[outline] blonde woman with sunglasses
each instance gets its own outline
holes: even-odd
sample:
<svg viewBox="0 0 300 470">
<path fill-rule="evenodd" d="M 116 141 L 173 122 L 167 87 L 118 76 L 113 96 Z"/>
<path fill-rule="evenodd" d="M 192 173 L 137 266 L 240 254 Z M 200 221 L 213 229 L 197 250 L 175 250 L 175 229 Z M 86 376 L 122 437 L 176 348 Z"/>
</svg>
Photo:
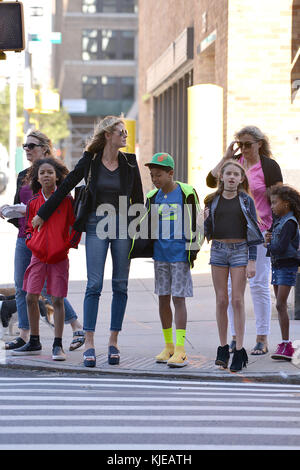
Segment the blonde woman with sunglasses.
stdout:
<svg viewBox="0 0 300 470">
<path fill-rule="evenodd" d="M 119 150 L 126 146 L 127 133 L 123 119 L 116 116 L 106 116 L 96 126 L 92 138 L 88 143 L 82 157 L 61 185 L 39 210 L 37 215 L 33 220 L 33 226 L 40 227 L 51 215 L 67 194 L 84 178 L 89 181 L 88 190 L 88 201 L 85 209 L 86 217 L 85 229 L 86 233 L 86 248 L 87 284 L 84 301 L 84 330 L 86 334 L 85 350 L 83 356 L 85 367 L 96 367 L 96 356 L 94 339 L 100 296 L 102 291 L 105 265 L 108 251 L 110 248 L 112 259 L 113 268 L 112 277 L 112 293 L 110 334 L 108 344 L 108 364 L 117 365 L 120 361 L 120 352 L 118 346 L 118 336 L 121 331 L 127 303 L 128 282 L 130 262 L 128 257 L 132 241 L 128 234 L 129 217 L 124 223 L 123 210 L 120 200 L 124 202 L 125 210 L 135 203 L 143 204 L 144 199 L 141 178 L 135 154 L 125 153 Z M 107 231 L 101 229 L 105 227 L 106 219 L 108 223 Z M 108 207 L 111 216 L 107 213 Z"/>
<path fill-rule="evenodd" d="M 280 167 L 277 162 L 273 159 L 268 138 L 257 126 L 246 126 L 235 134 L 235 140 L 231 142 L 224 156 L 218 164 L 208 175 L 206 180 L 207 186 L 212 187 L 217 187 L 217 177 L 221 168 L 226 160 L 235 159 L 244 167 L 249 183 L 249 192 L 254 200 L 256 209 L 259 227 L 263 234 L 272 228 L 273 219 L 271 207 L 267 197 L 267 189 L 275 184 L 282 183 L 283 179 Z M 249 279 L 250 288 L 256 322 L 256 344 L 250 353 L 253 355 L 262 355 L 268 353 L 268 336 L 270 332 L 271 308 L 270 277 L 271 267 L 270 262 L 270 258 L 266 257 L 266 248 L 260 244 L 257 248 L 256 274 L 253 278 Z M 232 303 L 229 303 L 228 313 L 231 331 L 233 338 L 230 347 L 231 352 L 234 352 L 236 345 L 236 336 L 234 327 Z M 230 280 L 229 278 L 229 295 L 230 293 Z"/>
</svg>

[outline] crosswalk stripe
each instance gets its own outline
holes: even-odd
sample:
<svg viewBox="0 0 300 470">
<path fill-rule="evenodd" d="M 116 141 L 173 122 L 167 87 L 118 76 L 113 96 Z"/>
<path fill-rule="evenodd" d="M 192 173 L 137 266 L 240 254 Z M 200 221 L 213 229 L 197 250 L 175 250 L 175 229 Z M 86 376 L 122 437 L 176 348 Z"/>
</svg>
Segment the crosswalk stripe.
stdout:
<svg viewBox="0 0 300 470">
<path fill-rule="evenodd" d="M 167 417 L 164 415 L 131 415 L 111 415 L 75 416 L 77 417 L 66 415 L 55 416 L 43 415 L 9 416 L 9 422 L 10 424 L 14 422 L 23 421 L 27 423 L 29 421 L 73 421 L 77 424 L 81 421 L 144 421 L 163 422 L 161 421 Z M 231 421 L 234 422 L 253 422 L 257 423 L 262 422 L 287 422 L 300 424 L 300 417 L 288 416 L 268 416 L 258 415 L 230 416 L 210 415 L 188 416 L 173 416 L 168 415 L 167 420 L 171 422 L 172 421 L 187 422 L 191 421 L 198 422 L 196 421 L 211 422 L 216 421 L 223 422 Z M 8 417 L 6 416 L 0 416 L 0 422 L 5 421 L 7 427 Z"/>
<path fill-rule="evenodd" d="M 110 382 L 115 384 L 124 383 L 124 378 L 119 379 L 117 378 L 98 378 L 64 377 L 60 378 L 58 377 L 36 378 L 0 377 L 0 382 L 34 382 L 42 383 L 46 380 L 48 382 L 69 382 L 78 383 L 82 382 L 87 383 L 95 383 L 99 382 L 103 385 L 106 382 Z M 143 379 L 129 378 L 131 384 L 140 383 L 151 384 L 155 383 L 162 384 L 174 384 L 175 386 L 182 385 L 187 385 L 192 386 L 196 385 L 201 387 L 206 385 L 225 388 L 223 389 L 233 387 L 233 382 L 213 382 L 189 380 L 184 381 L 180 380 L 173 380 L 171 379 L 167 380 Z M 268 388 L 275 389 L 279 388 L 300 389 L 300 386 L 296 384 L 283 384 L 251 383 L 248 381 L 244 383 L 240 382 L 234 382 L 234 388 L 243 388 L 247 387 L 260 388 Z"/>
<path fill-rule="evenodd" d="M 38 435 L 43 434 L 69 434 L 73 435 L 82 434 L 132 434 L 137 434 L 141 435 L 148 434 L 154 434 L 158 429 L 161 434 L 165 433 L 170 434 L 170 426 L 164 426 L 155 427 L 151 426 L 82 426 L 78 427 L 74 426 L 26 426 L 17 427 L 8 425 L 0 429 L 0 435 L 17 434 L 21 433 L 25 435 L 32 434 Z M 222 434 L 231 435 L 252 435 L 289 436 L 300 436 L 300 428 L 290 427 L 286 428 L 248 427 L 223 427 L 217 426 L 201 427 L 189 426 L 183 427 L 181 426 L 172 428 L 172 435 L 196 434 L 199 435 L 218 435 Z"/>
<path fill-rule="evenodd" d="M 117 452 L 125 450 L 135 451 L 138 450 L 152 451 L 161 450 L 166 451 L 166 449 L 171 450 L 187 451 L 200 450 L 245 450 L 299 450 L 299 446 L 269 445 L 225 445 L 212 445 L 206 444 L 202 445 L 182 444 L 163 445 L 155 444 L 143 444 L 141 447 L 141 444 L 82 444 L 80 446 L 77 444 L 54 444 L 25 444 L 27 445 L 17 444 L 17 450 L 68 450 L 104 450 Z M 0 445 L 0 450 L 16 450 L 16 444 L 8 444 L 6 445 Z"/>
<path fill-rule="evenodd" d="M 179 397 L 175 396 L 157 396 L 155 397 L 151 396 L 144 397 L 146 396 L 122 396 L 124 397 L 116 396 L 77 396 L 70 394 L 68 396 L 54 395 L 48 395 L 46 396 L 38 394 L 32 395 L 0 395 L 0 401 L 14 401 L 22 399 L 22 401 L 59 401 L 67 402 L 74 401 L 94 402 L 100 399 L 103 402 L 114 402 L 119 403 L 123 401 L 127 403 L 130 402 L 157 402 L 158 400 L 161 402 L 177 402 L 178 404 Z M 298 398 L 285 399 L 273 397 L 268 399 L 256 398 L 247 398 L 247 402 L 252 403 L 262 403 L 287 404 L 300 403 Z M 224 397 L 220 398 L 216 397 L 205 397 L 201 398 L 193 397 L 193 402 L 223 402 L 233 403 L 232 397 L 228 398 Z M 245 397 L 234 398 L 234 404 L 245 402 Z"/>
<path fill-rule="evenodd" d="M 75 393 L 85 393 L 87 390 L 85 389 L 81 389 L 73 390 L 75 389 L 47 388 L 32 388 L 14 388 L 2 389 L 7 393 L 24 393 L 28 392 L 57 393 L 57 392 L 62 393 L 74 394 Z M 205 395 L 222 396 L 227 395 L 226 391 L 212 390 L 199 391 L 191 389 L 187 392 L 179 391 L 175 391 L 178 389 L 174 387 L 173 391 L 172 396 L 176 395 L 185 396 L 194 395 L 201 396 Z M 277 392 L 275 396 L 274 393 L 259 393 L 261 392 L 254 393 L 243 391 L 243 397 L 251 396 L 254 397 L 268 397 L 273 398 L 282 397 L 299 398 L 300 400 L 300 393 L 290 392 Z M 237 397 L 241 396 L 241 392 L 234 392 L 229 394 L 232 397 L 238 396 Z M 89 387 L 88 392 L 99 392 L 99 390 L 90 388 Z M 155 391 L 157 395 L 157 390 L 155 390 Z M 51 397 L 49 394 L 49 398 Z M 0 399 L 2 398 L 0 395 Z"/>
<path fill-rule="evenodd" d="M 120 405 L 99 405 L 95 404 L 91 405 L 70 405 L 57 405 L 59 404 L 51 405 L 37 405 L 33 403 L 29 405 L 0 405 L 0 411 L 25 410 L 60 410 L 91 411 L 128 411 L 126 410 L 135 411 L 141 410 L 162 411 L 184 411 L 188 412 L 203 411 L 229 411 L 233 412 L 248 411 L 272 412 L 275 413 L 280 412 L 285 413 L 289 412 L 294 413 L 299 413 L 300 411 L 299 407 L 276 407 L 272 406 L 266 407 L 242 406 L 237 407 L 234 403 L 230 406 L 230 404 L 225 406 L 214 406 L 213 404 L 209 406 L 199 405 L 154 405 L 126 405 L 128 404 Z"/>
</svg>

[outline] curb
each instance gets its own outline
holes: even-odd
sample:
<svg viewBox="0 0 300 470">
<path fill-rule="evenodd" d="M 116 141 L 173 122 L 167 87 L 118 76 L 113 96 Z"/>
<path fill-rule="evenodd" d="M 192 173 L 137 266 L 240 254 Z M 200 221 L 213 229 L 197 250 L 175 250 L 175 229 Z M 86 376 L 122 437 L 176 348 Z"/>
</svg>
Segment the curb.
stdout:
<svg viewBox="0 0 300 470">
<path fill-rule="evenodd" d="M 244 373 L 240 373 L 220 372 L 219 374 L 206 372 L 193 373 L 188 371 L 179 373 L 172 372 L 140 371 L 129 369 L 118 369 L 114 370 L 101 368 L 88 369 L 82 366 L 69 366 L 65 367 L 54 364 L 53 365 L 21 364 L 20 365 L 7 363 L 8 364 L 0 364 L 0 369 L 20 370 L 57 373 L 87 375 L 91 376 L 100 375 L 114 375 L 128 377 L 162 378 L 177 380 L 190 380 L 217 381 L 243 383 L 251 382 L 258 383 L 275 383 L 285 385 L 300 385 L 300 373 L 296 374 L 287 374 L 282 372 L 276 373 L 254 373 L 250 374 Z"/>
</svg>

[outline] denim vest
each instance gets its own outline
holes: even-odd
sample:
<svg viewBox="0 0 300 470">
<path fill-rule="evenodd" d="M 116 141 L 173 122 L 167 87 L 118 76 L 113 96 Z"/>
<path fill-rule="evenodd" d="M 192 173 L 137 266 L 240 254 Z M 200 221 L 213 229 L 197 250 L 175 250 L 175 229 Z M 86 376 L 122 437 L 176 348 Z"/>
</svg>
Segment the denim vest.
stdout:
<svg viewBox="0 0 300 470">
<path fill-rule="evenodd" d="M 242 211 L 247 223 L 247 242 L 248 246 L 252 246 L 264 243 L 264 239 L 260 230 L 257 223 L 256 214 L 254 203 L 252 199 L 245 193 L 239 191 L 239 200 Z M 205 235 L 208 241 L 212 240 L 212 235 L 214 231 L 214 220 L 215 212 L 221 195 L 217 195 L 211 203 L 210 208 L 210 212 L 208 217 L 205 222 Z"/>
<path fill-rule="evenodd" d="M 299 231 L 298 222 L 294 215 L 292 211 L 291 211 L 284 216 L 276 220 L 273 225 L 272 238 L 272 243 L 278 244 L 281 231 L 284 225 L 287 221 L 292 220 L 296 222 L 298 228 L 297 233 L 294 239 L 290 240 L 289 244 L 284 252 L 279 255 L 271 255 L 272 261 L 280 259 L 297 258 L 297 253 L 299 245 Z"/>
</svg>

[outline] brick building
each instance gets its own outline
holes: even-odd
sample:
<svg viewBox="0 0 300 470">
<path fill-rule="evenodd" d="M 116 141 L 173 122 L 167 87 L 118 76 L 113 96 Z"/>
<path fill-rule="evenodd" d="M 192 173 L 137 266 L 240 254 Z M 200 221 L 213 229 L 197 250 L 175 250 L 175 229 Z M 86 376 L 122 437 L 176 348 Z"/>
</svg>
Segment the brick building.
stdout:
<svg viewBox="0 0 300 470">
<path fill-rule="evenodd" d="M 178 178 L 194 184 L 201 195 L 206 192 L 205 175 L 220 158 L 226 147 L 231 141 L 235 132 L 245 125 L 252 124 L 261 128 L 270 138 L 273 155 L 281 166 L 287 183 L 296 184 L 300 173 L 300 93 L 296 91 L 300 83 L 300 0 L 139 0 L 139 131 L 140 165 L 146 189 L 151 187 L 147 169 L 142 166 L 155 151 L 168 151 L 175 157 Z"/>
</svg>

